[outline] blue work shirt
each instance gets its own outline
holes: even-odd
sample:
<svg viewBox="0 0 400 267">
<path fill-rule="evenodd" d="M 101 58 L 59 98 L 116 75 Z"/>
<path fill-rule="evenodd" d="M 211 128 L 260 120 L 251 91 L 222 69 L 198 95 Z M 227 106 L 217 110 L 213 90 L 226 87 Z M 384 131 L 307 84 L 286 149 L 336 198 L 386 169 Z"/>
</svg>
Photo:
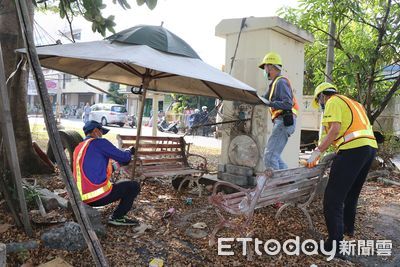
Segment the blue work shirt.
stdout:
<svg viewBox="0 0 400 267">
<path fill-rule="evenodd" d="M 122 151 L 115 147 L 111 142 L 106 139 L 102 138 L 97 138 L 92 140 L 87 149 L 83 162 L 83 170 L 86 176 L 91 182 L 95 184 L 99 184 L 103 183 L 106 179 L 107 167 L 110 158 L 122 164 L 127 164 L 131 159 L 131 155 L 130 151 Z M 86 137 L 85 140 L 89 139 L 91 137 Z"/>
<path fill-rule="evenodd" d="M 273 108 L 278 109 L 287 110 L 291 110 L 293 106 L 293 95 L 290 86 L 285 78 L 280 78 L 276 84 L 276 87 L 272 96 L 270 100 L 271 102 L 270 106 Z M 281 75 L 279 74 L 270 84 L 269 90 L 267 94 L 268 99 L 269 95 L 273 82 Z"/>
</svg>

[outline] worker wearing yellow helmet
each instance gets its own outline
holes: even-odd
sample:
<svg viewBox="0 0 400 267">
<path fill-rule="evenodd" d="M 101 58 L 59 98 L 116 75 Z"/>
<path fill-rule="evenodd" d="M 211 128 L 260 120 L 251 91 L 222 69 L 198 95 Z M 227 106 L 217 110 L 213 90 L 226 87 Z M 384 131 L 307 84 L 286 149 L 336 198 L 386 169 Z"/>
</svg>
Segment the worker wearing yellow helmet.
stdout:
<svg viewBox="0 0 400 267">
<path fill-rule="evenodd" d="M 287 164 L 281 159 L 281 154 L 288 141 L 288 138 L 295 132 L 296 118 L 299 108 L 290 83 L 289 80 L 281 75 L 282 67 L 282 59 L 276 52 L 268 52 L 265 56 L 259 66 L 264 72 L 266 79 L 271 81 L 269 85 L 269 89 L 265 97 L 259 96 L 259 97 L 269 108 L 271 114 L 271 118 L 273 122 L 273 128 L 264 152 L 264 162 L 265 166 L 276 170 L 281 169 L 287 169 Z"/>
<path fill-rule="evenodd" d="M 312 106 L 318 108 L 319 105 L 323 110 L 323 117 L 321 122 L 324 132 L 321 136 L 318 146 L 312 153 L 308 163 L 308 167 L 314 167 L 322 153 L 326 151 L 332 144 L 336 148 L 336 154 L 332 163 L 328 182 L 324 196 L 324 214 L 329 236 L 325 244 L 325 249 L 330 250 L 339 246 L 339 242 L 343 239 L 344 234 L 351 236 L 354 234 L 354 226 L 357 204 L 360 192 L 376 153 L 377 145 L 370 123 L 364 108 L 360 103 L 345 96 L 339 94 L 336 86 L 331 83 L 325 82 L 317 86 L 314 93 L 314 98 Z"/>
</svg>

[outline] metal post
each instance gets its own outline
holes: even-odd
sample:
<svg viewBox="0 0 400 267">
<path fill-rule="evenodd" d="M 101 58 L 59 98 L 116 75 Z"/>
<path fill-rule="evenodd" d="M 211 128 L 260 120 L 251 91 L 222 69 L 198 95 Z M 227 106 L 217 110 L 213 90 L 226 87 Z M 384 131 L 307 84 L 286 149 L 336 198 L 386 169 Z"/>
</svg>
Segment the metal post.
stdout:
<svg viewBox="0 0 400 267">
<path fill-rule="evenodd" d="M 150 78 L 148 77 L 144 77 L 142 87 L 143 85 L 143 92 L 141 96 L 142 100 L 140 104 L 140 110 L 137 122 L 137 131 L 135 145 L 135 150 L 137 151 L 139 150 L 140 134 L 141 136 L 142 120 L 144 111 L 145 99 L 146 101 L 147 87 L 148 87 L 150 82 Z M 133 162 L 131 178 L 134 179 L 135 175 L 137 158 L 135 155 Z M 149 71 L 151 70 L 146 70 L 147 73 L 151 72 Z"/>
</svg>

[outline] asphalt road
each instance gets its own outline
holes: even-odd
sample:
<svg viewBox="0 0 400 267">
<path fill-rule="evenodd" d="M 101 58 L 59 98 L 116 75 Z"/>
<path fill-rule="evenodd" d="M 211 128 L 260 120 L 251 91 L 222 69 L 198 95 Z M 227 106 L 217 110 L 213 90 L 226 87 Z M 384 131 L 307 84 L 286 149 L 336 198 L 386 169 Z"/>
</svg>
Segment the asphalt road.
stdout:
<svg viewBox="0 0 400 267">
<path fill-rule="evenodd" d="M 194 145 L 202 147 L 221 148 L 221 139 L 217 139 L 213 137 L 208 137 L 187 135 L 185 137 L 185 141 Z M 120 127 L 117 125 L 109 125 L 106 127 L 110 129 L 110 133 L 117 134 L 132 135 L 136 135 L 137 130 L 128 126 Z M 77 129 L 83 127 L 83 122 L 78 119 L 61 119 L 61 126 L 65 129 Z M 35 124 L 44 124 L 43 117 L 39 117 L 29 116 L 29 122 Z M 152 127 L 142 126 L 142 136 L 152 136 Z M 157 131 L 157 136 L 169 136 L 173 137 L 184 136 L 180 133 L 178 134 L 168 133 Z"/>
</svg>

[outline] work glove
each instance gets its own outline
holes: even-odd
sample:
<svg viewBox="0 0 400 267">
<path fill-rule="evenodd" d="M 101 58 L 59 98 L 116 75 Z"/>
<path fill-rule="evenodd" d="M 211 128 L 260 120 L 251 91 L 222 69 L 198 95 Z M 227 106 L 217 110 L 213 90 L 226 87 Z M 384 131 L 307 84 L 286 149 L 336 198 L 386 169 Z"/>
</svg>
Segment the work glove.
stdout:
<svg viewBox="0 0 400 267">
<path fill-rule="evenodd" d="M 130 150 L 131 155 L 134 155 L 135 153 L 135 147 L 133 146 L 131 146 L 129 150 Z"/>
<path fill-rule="evenodd" d="M 305 165 L 309 168 L 312 168 L 316 166 L 321 155 L 321 152 L 318 148 L 314 149 L 310 157 L 307 161 L 307 165 Z"/>
</svg>

